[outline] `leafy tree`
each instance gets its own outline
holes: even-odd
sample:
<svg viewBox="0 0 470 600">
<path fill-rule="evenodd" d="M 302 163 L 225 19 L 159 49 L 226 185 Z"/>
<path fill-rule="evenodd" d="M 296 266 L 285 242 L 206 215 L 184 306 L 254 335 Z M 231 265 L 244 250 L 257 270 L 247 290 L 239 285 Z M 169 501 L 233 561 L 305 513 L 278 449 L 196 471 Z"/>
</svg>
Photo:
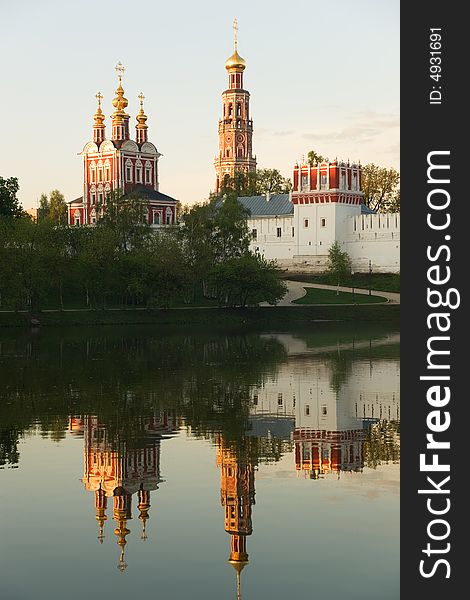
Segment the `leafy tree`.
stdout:
<svg viewBox="0 0 470 600">
<path fill-rule="evenodd" d="M 11 217 L 15 218 L 28 216 L 26 212 L 22 208 L 17 198 L 17 194 L 19 190 L 18 178 L 12 177 L 5 179 L 0 176 L 0 216 Z"/>
<path fill-rule="evenodd" d="M 243 256 L 248 253 L 251 239 L 251 235 L 248 229 L 247 220 L 250 212 L 239 202 L 233 193 L 224 198 L 222 203 L 218 203 L 214 206 L 212 238 L 212 246 L 214 250 L 215 263 L 231 258 Z"/>
<path fill-rule="evenodd" d="M 116 291 L 118 263 L 118 253 L 119 239 L 118 234 L 115 230 L 105 227 L 97 227 L 89 230 L 84 237 L 80 253 L 78 257 L 78 271 L 87 299 L 87 304 L 91 304 L 96 307 L 100 305 L 105 309 L 109 296 Z"/>
<path fill-rule="evenodd" d="M 52 190 L 49 196 L 49 217 L 52 222 L 61 225 L 67 225 L 67 214 L 68 210 L 64 195 L 58 190 Z"/>
<path fill-rule="evenodd" d="M 350 259 L 347 253 L 341 250 L 341 246 L 337 240 L 330 247 L 328 253 L 328 273 L 337 286 L 337 294 L 339 294 L 339 287 L 341 282 L 350 275 Z"/>
<path fill-rule="evenodd" d="M 231 306 L 254 306 L 262 302 L 267 302 L 274 305 L 285 295 L 287 288 L 286 283 L 278 278 L 279 270 L 274 261 L 268 261 L 258 255 L 246 254 L 240 257 L 232 258 L 215 266 L 210 275 L 210 283 L 216 291 L 219 303 Z"/>
<path fill-rule="evenodd" d="M 362 166 L 362 190 L 364 193 L 364 202 L 366 206 L 378 212 L 393 212 L 400 209 L 400 195 L 399 188 L 400 174 L 393 168 L 380 167 L 372 163 Z"/>
<path fill-rule="evenodd" d="M 277 169 L 260 169 L 247 173 L 240 171 L 235 173 L 234 178 L 226 177 L 221 188 L 219 195 L 229 194 L 234 191 L 238 197 L 272 194 L 278 194 L 287 193 L 292 190 L 292 184 L 289 178 L 284 178 Z"/>
<path fill-rule="evenodd" d="M 22 218 L 17 219 L 1 219 L 0 242 L 0 290 L 4 299 L 12 307 L 16 309 L 37 309 L 44 298 L 51 283 L 51 275 L 47 270 L 46 265 L 43 259 L 46 245 L 42 229 L 30 219 Z"/>
<path fill-rule="evenodd" d="M 38 216 L 38 220 L 42 221 L 46 219 L 57 225 L 61 225 L 63 226 L 67 225 L 67 214 L 68 210 L 64 195 L 58 190 L 56 189 L 51 191 L 48 198 L 46 194 L 41 194 L 39 201 Z"/>
<path fill-rule="evenodd" d="M 48 218 L 49 212 L 49 200 L 47 194 L 43 193 L 42 193 L 39 199 L 39 206 L 37 212 L 37 217 L 38 221 L 41 221 L 47 218 Z"/>
<path fill-rule="evenodd" d="M 127 251 L 134 247 L 138 247 L 150 233 L 151 229 L 147 219 L 148 213 L 148 202 L 139 197 L 138 193 L 134 192 L 124 195 L 120 192 L 112 192 L 107 196 L 102 205 L 96 207 L 97 214 L 101 215 L 97 221 L 98 227 L 110 229 L 117 235 L 119 247 L 122 251 Z"/>
<path fill-rule="evenodd" d="M 319 154 L 314 150 L 310 150 L 307 155 L 307 160 L 309 165 L 311 165 L 319 163 L 326 162 L 328 159 Z"/>
</svg>

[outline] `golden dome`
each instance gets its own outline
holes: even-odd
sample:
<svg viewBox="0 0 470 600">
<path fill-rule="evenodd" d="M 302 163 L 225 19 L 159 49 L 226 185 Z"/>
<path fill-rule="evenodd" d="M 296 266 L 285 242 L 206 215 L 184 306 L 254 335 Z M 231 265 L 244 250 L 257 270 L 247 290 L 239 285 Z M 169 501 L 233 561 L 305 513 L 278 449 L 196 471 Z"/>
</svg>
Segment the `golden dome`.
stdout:
<svg viewBox="0 0 470 600">
<path fill-rule="evenodd" d="M 238 53 L 236 49 L 233 54 L 228 58 L 225 64 L 225 68 L 228 70 L 235 69 L 244 70 L 246 66 L 246 62 Z"/>
<path fill-rule="evenodd" d="M 144 96 L 142 92 L 140 92 L 142 93 L 138 96 L 140 104 L 140 108 L 139 112 L 136 117 L 136 119 L 138 123 L 137 127 L 141 129 L 145 129 L 149 126 L 146 125 L 147 117 L 144 112 L 143 105 Z"/>
<path fill-rule="evenodd" d="M 104 122 L 105 118 L 105 116 L 102 111 L 101 106 L 101 100 L 103 97 L 99 91 L 96 95 L 96 97 L 98 101 L 98 106 L 96 112 L 94 116 L 95 125 L 100 126 L 102 126 Z"/>
<path fill-rule="evenodd" d="M 124 96 L 124 91 L 120 83 L 118 87 L 116 90 L 116 96 L 113 100 L 112 103 L 116 110 L 116 112 L 124 112 L 124 110 L 128 105 L 128 101 Z"/>
</svg>

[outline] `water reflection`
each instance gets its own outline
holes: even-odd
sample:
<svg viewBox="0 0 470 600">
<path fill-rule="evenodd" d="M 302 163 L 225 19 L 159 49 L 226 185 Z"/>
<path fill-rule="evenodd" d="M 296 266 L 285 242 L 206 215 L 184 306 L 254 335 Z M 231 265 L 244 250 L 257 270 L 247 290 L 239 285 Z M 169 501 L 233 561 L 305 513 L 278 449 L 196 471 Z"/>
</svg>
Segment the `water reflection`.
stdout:
<svg viewBox="0 0 470 600">
<path fill-rule="evenodd" d="M 252 534 L 252 507 L 255 503 L 255 486 L 254 467 L 250 459 L 251 454 L 249 445 L 251 440 L 246 439 L 244 447 L 231 447 L 224 444 L 223 437 L 218 435 L 216 440 L 217 448 L 217 464 L 220 469 L 220 491 L 221 503 L 225 510 L 224 529 L 231 537 L 231 552 L 228 560 L 235 570 L 237 575 L 237 597 L 240 598 L 241 590 L 240 573 L 248 563 L 248 556 L 246 544 L 246 537 Z"/>
<path fill-rule="evenodd" d="M 296 334 L 253 334 L 241 336 L 176 336 L 163 338 L 142 333 L 140 337 L 92 337 L 65 339 L 53 336 L 27 341 L 26 346 L 16 339 L 1 347 L 0 374 L 7 383 L 0 395 L 0 465 L 17 467 L 20 462 L 19 443 L 35 432 L 60 444 L 65 436 L 83 438 L 84 464 L 82 482 L 90 500 L 90 518 L 95 517 L 99 544 L 111 537 L 118 569 L 130 573 L 135 547 L 126 547 L 130 540 L 155 539 L 154 530 L 146 531 L 153 500 L 164 481 L 160 457 L 171 457 L 171 446 L 164 441 L 185 434 L 209 442 L 214 448 L 214 461 L 220 473 L 220 500 L 224 513 L 224 530 L 230 537 L 229 561 L 236 573 L 237 598 L 241 598 L 241 573 L 249 563 L 247 540 L 253 533 L 252 513 L 255 502 L 255 473 L 263 466 L 274 468 L 286 458 L 292 475 L 315 481 L 315 489 L 322 481 L 361 476 L 365 470 L 400 461 L 399 338 L 392 334 L 357 336 L 301 332 Z"/>
<path fill-rule="evenodd" d="M 158 489 L 158 485 L 163 481 L 160 471 L 160 462 L 161 440 L 177 432 L 178 427 L 175 416 L 164 411 L 145 419 L 138 419 L 140 424 L 142 445 L 131 447 L 118 437 L 111 438 L 105 425 L 96 416 L 70 417 L 70 431 L 75 435 L 84 436 L 84 472 L 82 480 L 86 490 L 94 492 L 96 517 L 99 528 L 98 540 L 103 543 L 105 522 L 108 518 L 107 511 L 108 498 L 112 498 L 113 510 L 113 519 L 117 524 L 114 533 L 117 537 L 117 543 L 121 549 L 118 567 L 122 573 L 128 566 L 124 559 L 126 536 L 132 532 L 127 527 L 128 521 L 132 519 L 132 503 L 135 494 L 139 513 L 138 518 L 141 522 L 141 540 L 147 540 L 146 525 L 149 518 L 150 502 L 150 492 Z"/>
</svg>

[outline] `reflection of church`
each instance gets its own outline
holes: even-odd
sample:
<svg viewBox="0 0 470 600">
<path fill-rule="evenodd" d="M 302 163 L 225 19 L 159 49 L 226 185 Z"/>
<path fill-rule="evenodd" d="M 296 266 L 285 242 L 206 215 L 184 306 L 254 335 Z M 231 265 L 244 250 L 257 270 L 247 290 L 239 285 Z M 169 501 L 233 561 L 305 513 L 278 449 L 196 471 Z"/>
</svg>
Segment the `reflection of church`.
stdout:
<svg viewBox="0 0 470 600">
<path fill-rule="evenodd" d="M 231 550 L 229 562 L 234 568 L 237 574 L 237 594 L 240 599 L 240 573 L 248 563 L 248 555 L 246 545 L 246 537 L 252 534 L 251 508 L 255 501 L 254 466 L 246 453 L 239 454 L 236 449 L 225 444 L 220 434 L 216 437 L 217 453 L 217 464 L 220 468 L 221 484 L 221 502 L 225 510 L 225 531 L 231 535 Z"/>
<path fill-rule="evenodd" d="M 122 572 L 127 566 L 123 556 L 126 543 L 126 536 L 131 533 L 127 526 L 132 517 L 133 496 L 136 495 L 138 518 L 141 522 L 141 540 L 147 540 L 146 525 L 149 516 L 151 491 L 158 489 L 158 484 L 162 481 L 160 473 L 160 443 L 163 435 L 173 433 L 177 428 L 176 419 L 163 412 L 142 420 L 140 432 L 144 441 L 131 447 L 124 442 L 112 438 L 106 426 L 96 416 L 86 416 L 80 419 L 71 418 L 70 428 L 75 433 L 84 433 L 84 474 L 82 479 L 86 490 L 94 492 L 96 517 L 99 527 L 98 540 L 103 543 L 105 524 L 107 518 L 108 499 L 112 498 L 113 510 L 112 517 L 116 524 L 114 531 L 121 551 L 118 567 Z"/>
</svg>

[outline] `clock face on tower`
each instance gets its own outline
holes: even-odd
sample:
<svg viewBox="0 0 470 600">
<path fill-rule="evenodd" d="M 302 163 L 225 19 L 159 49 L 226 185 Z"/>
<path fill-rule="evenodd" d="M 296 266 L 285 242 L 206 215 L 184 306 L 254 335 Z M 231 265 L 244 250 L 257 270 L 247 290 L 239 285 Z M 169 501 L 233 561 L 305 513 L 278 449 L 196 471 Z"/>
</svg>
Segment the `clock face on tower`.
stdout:
<svg viewBox="0 0 470 600">
<path fill-rule="evenodd" d="M 237 139 L 236 137 L 238 143 L 243 143 L 245 139 L 245 136 L 241 134 L 237 135 Z"/>
</svg>

